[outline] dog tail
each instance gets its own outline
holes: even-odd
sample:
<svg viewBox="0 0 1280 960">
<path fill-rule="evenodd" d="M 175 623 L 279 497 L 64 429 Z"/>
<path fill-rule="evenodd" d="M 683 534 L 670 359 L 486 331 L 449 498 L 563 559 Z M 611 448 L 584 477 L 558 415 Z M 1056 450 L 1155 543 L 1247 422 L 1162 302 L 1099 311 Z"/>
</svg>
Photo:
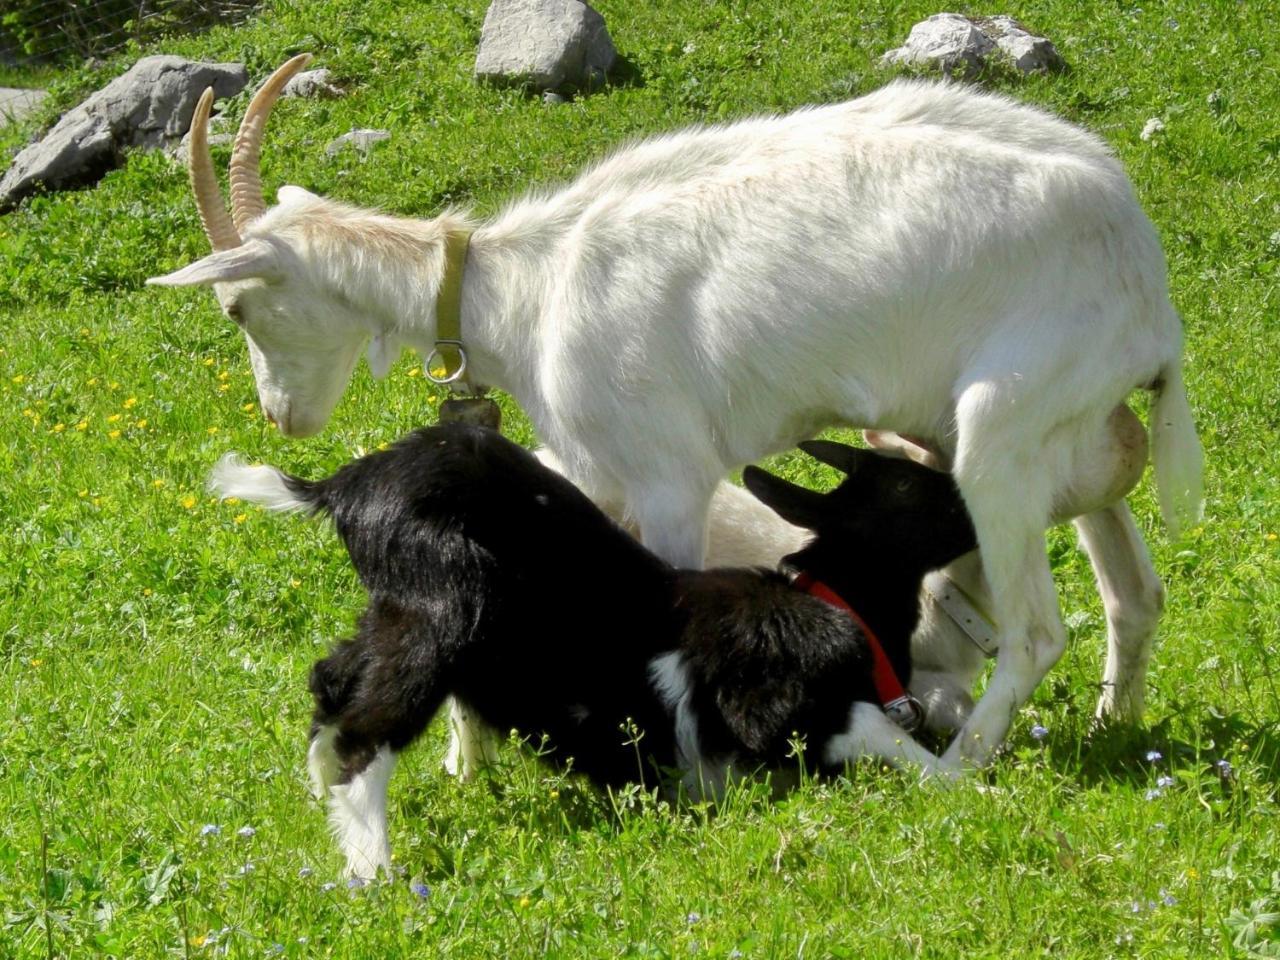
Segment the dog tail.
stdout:
<svg viewBox="0 0 1280 960">
<path fill-rule="evenodd" d="M 271 465 L 247 465 L 234 453 L 228 453 L 220 459 L 211 471 L 208 482 L 208 489 L 221 499 L 237 498 L 258 504 L 270 510 L 286 512 L 314 512 L 320 508 L 320 495 L 321 485 L 286 474 Z"/>
</svg>

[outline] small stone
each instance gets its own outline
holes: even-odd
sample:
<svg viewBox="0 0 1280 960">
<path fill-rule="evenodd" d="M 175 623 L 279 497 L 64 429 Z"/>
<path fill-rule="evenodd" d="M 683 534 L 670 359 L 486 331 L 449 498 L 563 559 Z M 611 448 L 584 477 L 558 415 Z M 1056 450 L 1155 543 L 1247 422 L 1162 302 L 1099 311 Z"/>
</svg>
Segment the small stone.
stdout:
<svg viewBox="0 0 1280 960">
<path fill-rule="evenodd" d="M 1049 39 L 1032 33 L 1010 16 L 969 17 L 953 13 L 938 13 L 914 25 L 904 45 L 886 53 L 880 62 L 885 63 L 936 65 L 946 74 L 972 75 L 982 68 L 991 54 L 999 52 L 1022 73 L 1063 69 L 1065 62 Z"/>
<path fill-rule="evenodd" d="M 347 92 L 335 83 L 332 72 L 325 67 L 297 73 L 286 85 L 282 92 L 282 97 L 321 98 L 335 99 L 345 96 Z"/>
<path fill-rule="evenodd" d="M 374 144 L 391 139 L 391 133 L 386 130 L 357 128 L 333 140 L 325 147 L 326 156 L 333 157 L 349 146 L 356 150 L 363 158 L 367 156 Z"/>
</svg>

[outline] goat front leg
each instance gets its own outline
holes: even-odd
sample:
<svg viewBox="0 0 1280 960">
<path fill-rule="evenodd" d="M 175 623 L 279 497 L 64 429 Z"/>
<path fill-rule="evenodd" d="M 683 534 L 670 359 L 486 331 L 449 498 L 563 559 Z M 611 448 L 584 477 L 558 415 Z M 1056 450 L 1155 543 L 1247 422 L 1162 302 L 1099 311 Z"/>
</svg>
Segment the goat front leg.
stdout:
<svg viewBox="0 0 1280 960">
<path fill-rule="evenodd" d="M 1125 723 L 1139 723 L 1142 717 L 1145 700 L 1145 681 L 1154 638 L 1164 603 L 1164 588 L 1152 564 L 1148 550 L 1127 504 L 1121 500 L 1105 508 L 1079 518 L 1074 522 L 1094 570 L 1107 621 L 1108 646 L 1097 713 L 1099 718 Z"/>
<path fill-rule="evenodd" d="M 715 482 L 713 478 L 708 482 L 683 486 L 667 483 L 633 487 L 627 491 L 627 512 L 639 528 L 641 542 L 665 561 L 677 567 L 688 569 L 702 569 L 706 560 L 708 515 Z"/>
</svg>

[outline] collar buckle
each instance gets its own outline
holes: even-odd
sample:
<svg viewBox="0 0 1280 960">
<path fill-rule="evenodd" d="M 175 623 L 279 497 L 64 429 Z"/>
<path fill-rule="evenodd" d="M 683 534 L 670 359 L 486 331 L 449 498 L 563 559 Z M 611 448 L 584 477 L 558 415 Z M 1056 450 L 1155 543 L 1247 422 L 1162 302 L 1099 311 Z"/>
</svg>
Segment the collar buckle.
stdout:
<svg viewBox="0 0 1280 960">
<path fill-rule="evenodd" d="M 922 725 L 924 718 L 924 710 L 919 701 L 908 693 L 902 695 L 882 705 L 882 710 L 891 721 L 907 733 L 913 733 Z"/>
</svg>

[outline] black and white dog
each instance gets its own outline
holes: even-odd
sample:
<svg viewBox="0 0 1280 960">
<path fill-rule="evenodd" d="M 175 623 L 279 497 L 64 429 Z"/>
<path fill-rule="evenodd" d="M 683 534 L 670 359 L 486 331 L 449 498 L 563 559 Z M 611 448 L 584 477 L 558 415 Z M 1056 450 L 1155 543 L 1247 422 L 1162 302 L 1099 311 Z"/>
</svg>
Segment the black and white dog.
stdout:
<svg viewBox="0 0 1280 960">
<path fill-rule="evenodd" d="M 680 570 L 669 567 L 619 528 L 574 486 L 521 447 L 484 428 L 450 424 L 417 430 L 385 451 L 369 454 L 315 483 L 225 458 L 213 472 L 214 489 L 276 509 L 329 513 L 371 598 L 355 635 L 314 666 L 310 682 L 316 703 L 308 762 L 316 793 L 330 803 L 331 819 L 352 874 L 370 876 L 391 863 L 386 828 L 386 790 L 397 754 L 417 738 L 450 694 L 488 725 L 546 743 L 546 760 L 583 773 L 600 785 L 657 784 L 672 771 L 695 793 L 716 793 L 730 775 L 803 764 L 811 771 L 836 770 L 864 755 L 932 770 L 937 760 L 881 709 L 910 679 L 909 639 L 918 619 L 918 591 L 924 574 L 975 548 L 975 533 L 951 477 L 907 461 L 820 440 L 803 449 L 848 474 L 836 490 L 818 494 L 748 466 L 743 480 L 752 493 L 790 522 L 814 532 L 814 539 L 786 561 L 801 577 L 752 569 Z"/>
</svg>

